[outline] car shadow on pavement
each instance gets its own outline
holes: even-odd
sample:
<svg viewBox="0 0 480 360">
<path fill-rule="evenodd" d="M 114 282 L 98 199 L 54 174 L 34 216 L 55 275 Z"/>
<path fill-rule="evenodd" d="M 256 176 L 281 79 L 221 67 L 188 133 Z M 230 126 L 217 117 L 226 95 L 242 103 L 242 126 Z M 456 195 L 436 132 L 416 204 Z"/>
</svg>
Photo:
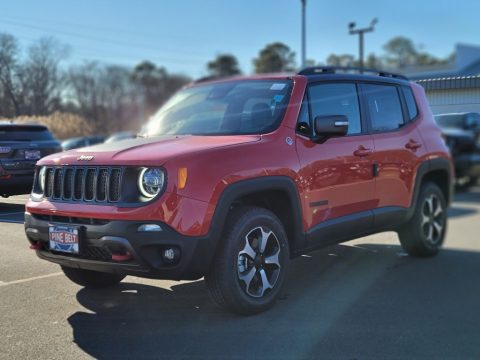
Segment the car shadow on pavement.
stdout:
<svg viewBox="0 0 480 360">
<path fill-rule="evenodd" d="M 265 313 L 248 317 L 234 315 L 217 308 L 211 303 L 203 281 L 180 283 L 169 289 L 125 281 L 115 288 L 95 291 L 82 288 L 77 295 L 78 300 L 88 311 L 74 313 L 68 320 L 72 328 L 74 340 L 81 349 L 95 358 L 110 359 L 122 357 L 136 358 L 199 358 L 203 359 L 230 358 L 246 359 L 353 358 L 383 359 L 390 358 L 480 358 L 480 288 L 478 281 L 480 270 L 480 253 L 445 249 L 435 258 L 417 259 L 405 255 L 399 246 L 389 245 L 363 244 L 359 245 L 337 245 L 298 258 L 290 263 L 289 275 L 282 296 L 273 309 Z"/>
<path fill-rule="evenodd" d="M 449 207 L 448 212 L 448 217 L 451 218 L 467 216 L 474 215 L 478 212 L 478 210 L 474 208 L 465 207 L 461 207 L 454 205 Z"/>
<path fill-rule="evenodd" d="M 23 222 L 24 218 L 25 204 L 5 203 L 0 201 L 0 222 L 13 222 L 18 223 Z"/>
<path fill-rule="evenodd" d="M 468 191 L 462 192 L 457 192 L 455 195 L 454 200 L 455 202 L 466 203 L 480 203 L 480 187 L 476 187 L 478 188 L 473 188 Z"/>
</svg>

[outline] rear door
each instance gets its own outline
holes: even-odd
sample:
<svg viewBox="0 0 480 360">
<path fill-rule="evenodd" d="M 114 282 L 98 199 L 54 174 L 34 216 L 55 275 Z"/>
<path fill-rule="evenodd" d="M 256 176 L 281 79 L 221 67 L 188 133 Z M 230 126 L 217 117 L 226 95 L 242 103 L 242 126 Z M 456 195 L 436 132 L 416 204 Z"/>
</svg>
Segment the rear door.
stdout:
<svg viewBox="0 0 480 360">
<path fill-rule="evenodd" d="M 385 212 L 396 211 L 396 208 L 404 208 L 409 207 L 415 178 L 416 170 L 421 156 L 425 154 L 425 150 L 423 146 L 421 137 L 413 121 L 416 116 L 416 109 L 415 104 L 408 104 L 401 87 L 394 84 L 375 84 L 361 84 L 363 98 L 369 121 L 368 125 L 374 141 L 375 152 L 372 157 L 375 175 L 375 199 L 377 204 L 376 219 L 376 225 L 383 225 L 379 222 L 386 220 L 380 215 Z"/>
<path fill-rule="evenodd" d="M 371 135 L 365 133 L 362 123 L 361 109 L 356 84 L 352 82 L 338 83 L 327 83 L 321 82 L 309 86 L 307 97 L 304 101 L 298 123 L 297 150 L 301 165 L 300 174 L 305 195 L 304 204 L 305 219 L 309 228 L 313 231 L 319 226 L 330 220 L 342 222 L 341 218 L 354 221 L 359 219 L 361 223 L 349 229 L 350 233 L 357 231 L 362 233 L 362 229 L 371 225 L 371 209 L 375 207 L 374 196 L 374 182 L 372 172 L 372 165 L 373 141 Z M 325 115 L 346 115 L 349 122 L 349 131 L 347 136 L 331 138 L 322 143 L 314 143 L 310 137 L 304 136 L 309 134 L 313 135 L 313 118 Z"/>
</svg>

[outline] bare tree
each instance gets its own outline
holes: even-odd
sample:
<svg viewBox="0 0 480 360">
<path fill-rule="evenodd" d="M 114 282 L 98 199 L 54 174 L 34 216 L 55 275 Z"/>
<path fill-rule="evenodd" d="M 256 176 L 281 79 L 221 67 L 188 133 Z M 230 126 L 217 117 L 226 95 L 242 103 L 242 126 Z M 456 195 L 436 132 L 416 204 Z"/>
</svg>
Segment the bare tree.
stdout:
<svg viewBox="0 0 480 360">
<path fill-rule="evenodd" d="M 58 104 L 61 93 L 61 80 L 59 66 L 61 61 L 67 57 L 69 50 L 67 46 L 63 45 L 53 38 L 41 38 L 29 47 L 27 54 L 27 58 L 22 67 L 21 76 L 26 106 L 28 106 L 27 113 L 38 115 L 45 115 L 55 110 L 54 105 Z"/>
<path fill-rule="evenodd" d="M 152 114 L 156 110 L 176 91 L 191 80 L 186 76 L 175 74 L 169 74 L 164 67 L 158 67 L 154 64 L 148 61 L 144 61 L 136 66 L 133 71 L 131 77 L 132 81 L 136 86 L 143 99 L 143 115 L 146 117 Z"/>
<path fill-rule="evenodd" d="M 140 123 L 139 109 L 140 95 L 130 80 L 131 73 L 128 68 L 110 65 L 106 66 L 95 62 L 90 62 L 83 65 L 72 67 L 68 74 L 68 87 L 66 92 L 70 105 L 69 107 L 75 109 L 81 115 L 86 118 L 97 132 L 106 133 L 122 129 L 129 128 L 133 130 L 138 130 Z"/>
<path fill-rule="evenodd" d="M 21 109 L 19 99 L 19 88 L 16 73 L 18 69 L 18 64 L 19 48 L 17 40 L 11 34 L 0 33 L 0 111 L 0 115 L 8 117 L 17 116 L 21 114 Z"/>
</svg>

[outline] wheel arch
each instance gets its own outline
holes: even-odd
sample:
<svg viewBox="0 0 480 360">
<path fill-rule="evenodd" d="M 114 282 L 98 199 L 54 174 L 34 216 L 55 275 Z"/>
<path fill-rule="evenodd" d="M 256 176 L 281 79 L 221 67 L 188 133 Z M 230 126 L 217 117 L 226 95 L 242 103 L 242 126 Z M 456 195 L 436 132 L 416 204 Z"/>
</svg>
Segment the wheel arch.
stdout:
<svg viewBox="0 0 480 360">
<path fill-rule="evenodd" d="M 215 238 L 215 247 L 217 247 L 222 231 L 228 215 L 231 209 L 240 206 L 256 206 L 265 208 L 271 211 L 279 218 L 283 225 L 287 234 L 291 254 L 294 253 L 295 249 L 302 246 L 305 240 L 305 236 L 302 230 L 302 209 L 299 195 L 295 183 L 291 178 L 284 176 L 266 176 L 259 178 L 242 180 L 232 184 L 225 188 L 218 200 L 209 232 Z"/>
<path fill-rule="evenodd" d="M 445 158 L 437 158 L 433 159 L 430 159 L 422 163 L 419 167 L 417 171 L 411 205 L 407 214 L 409 220 L 413 215 L 420 191 L 422 185 L 426 182 L 433 182 L 440 188 L 445 198 L 447 205 L 449 205 L 453 199 L 453 172 L 451 162 Z"/>
</svg>

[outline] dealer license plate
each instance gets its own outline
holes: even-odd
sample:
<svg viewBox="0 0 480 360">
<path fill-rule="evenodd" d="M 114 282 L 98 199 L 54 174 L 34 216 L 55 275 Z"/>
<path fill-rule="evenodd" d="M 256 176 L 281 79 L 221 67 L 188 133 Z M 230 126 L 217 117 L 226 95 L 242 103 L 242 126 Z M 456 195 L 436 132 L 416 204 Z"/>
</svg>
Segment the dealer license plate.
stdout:
<svg viewBox="0 0 480 360">
<path fill-rule="evenodd" d="M 49 225 L 49 236 L 50 250 L 55 251 L 70 253 L 79 254 L 79 243 L 78 228 L 65 226 Z"/>
</svg>

